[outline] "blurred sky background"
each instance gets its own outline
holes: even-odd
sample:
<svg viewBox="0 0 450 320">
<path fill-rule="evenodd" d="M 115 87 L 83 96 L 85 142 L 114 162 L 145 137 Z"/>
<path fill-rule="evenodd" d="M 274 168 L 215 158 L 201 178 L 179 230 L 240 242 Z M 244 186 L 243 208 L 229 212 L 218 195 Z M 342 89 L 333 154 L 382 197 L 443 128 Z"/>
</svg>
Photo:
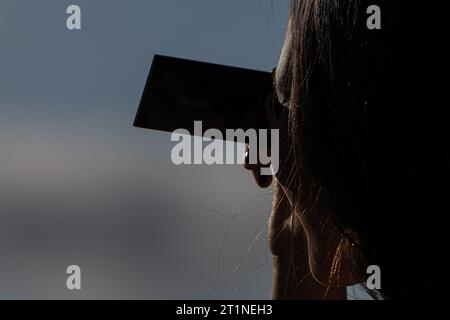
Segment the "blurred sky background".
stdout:
<svg viewBox="0 0 450 320">
<path fill-rule="evenodd" d="M 106 299 L 266 299 L 270 298 L 271 274 L 271 259 L 267 248 L 266 225 L 271 205 L 271 189 L 259 190 L 248 172 L 239 166 L 174 166 L 170 159 L 171 143 L 169 134 L 134 128 L 132 124 L 154 53 L 268 71 L 277 64 L 286 26 L 289 0 L 131 0 L 59 1 L 53 0 L 0 0 L 0 298 L 57 299 L 97 298 Z M 82 12 L 82 31 L 67 31 L 65 9 L 71 4 L 80 5 Z M 72 264 L 80 265 L 82 272 L 82 291 L 66 290 L 66 267 Z"/>
</svg>

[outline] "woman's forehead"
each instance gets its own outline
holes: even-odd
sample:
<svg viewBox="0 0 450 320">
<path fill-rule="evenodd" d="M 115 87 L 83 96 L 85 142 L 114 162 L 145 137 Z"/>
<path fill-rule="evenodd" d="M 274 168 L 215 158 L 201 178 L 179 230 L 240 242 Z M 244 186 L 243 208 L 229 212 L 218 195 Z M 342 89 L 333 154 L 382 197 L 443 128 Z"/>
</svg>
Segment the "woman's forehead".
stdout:
<svg viewBox="0 0 450 320">
<path fill-rule="evenodd" d="M 287 107 L 288 107 L 289 103 L 290 89 L 290 68 L 292 61 L 292 37 L 290 29 L 290 21 L 288 24 L 284 42 L 283 46 L 278 63 L 275 74 L 275 84 L 278 97 L 280 103 Z"/>
</svg>

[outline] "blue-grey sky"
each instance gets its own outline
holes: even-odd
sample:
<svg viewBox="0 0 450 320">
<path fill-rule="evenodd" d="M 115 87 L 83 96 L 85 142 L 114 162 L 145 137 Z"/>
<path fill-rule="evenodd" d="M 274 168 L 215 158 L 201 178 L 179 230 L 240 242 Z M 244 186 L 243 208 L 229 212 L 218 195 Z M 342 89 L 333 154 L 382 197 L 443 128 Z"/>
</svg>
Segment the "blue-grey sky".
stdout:
<svg viewBox="0 0 450 320">
<path fill-rule="evenodd" d="M 289 3 L 285 0 L 135 0 L 131 1 L 105 0 L 88 1 L 22 0 L 0 0 L 0 298 L 126 298 L 149 299 L 174 298 L 247 298 L 264 299 L 270 297 L 271 265 L 266 243 L 266 224 L 271 204 L 270 190 L 258 189 L 249 174 L 239 166 L 173 166 L 170 160 L 170 151 L 173 145 L 168 134 L 133 128 L 132 123 L 154 53 L 269 71 L 276 65 L 284 35 Z M 82 292 L 69 292 L 65 287 L 65 267 L 77 263 L 82 269 Z M 67 31 L 65 9 L 71 4 L 80 5 L 82 12 L 82 31 Z M 241 215 L 233 219 L 223 217 L 240 211 Z"/>
</svg>

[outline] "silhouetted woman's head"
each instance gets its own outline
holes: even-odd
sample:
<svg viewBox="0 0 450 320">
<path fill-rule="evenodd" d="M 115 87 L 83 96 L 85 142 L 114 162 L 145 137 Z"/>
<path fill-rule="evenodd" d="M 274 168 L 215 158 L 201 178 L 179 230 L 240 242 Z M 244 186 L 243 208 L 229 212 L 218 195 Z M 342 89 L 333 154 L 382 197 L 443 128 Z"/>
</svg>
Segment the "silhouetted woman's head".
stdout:
<svg viewBox="0 0 450 320">
<path fill-rule="evenodd" d="M 446 46 L 444 10 L 430 5 L 415 6 L 410 1 L 320 0 L 293 0 L 286 39 L 276 74 L 276 90 L 279 100 L 290 111 L 285 155 L 287 159 L 280 170 L 279 181 L 288 195 L 293 210 L 291 228 L 305 231 L 309 246 L 309 265 L 314 278 L 325 285 L 343 286 L 364 280 L 366 266 L 373 264 L 381 267 L 382 293 L 385 298 L 441 297 L 446 295 L 447 245 L 445 216 L 450 213 L 447 199 L 449 175 L 448 128 L 448 52 Z M 381 10 L 381 30 L 370 30 L 367 26 L 369 5 L 378 5 Z M 334 235 L 327 237 L 323 230 Z"/>
</svg>

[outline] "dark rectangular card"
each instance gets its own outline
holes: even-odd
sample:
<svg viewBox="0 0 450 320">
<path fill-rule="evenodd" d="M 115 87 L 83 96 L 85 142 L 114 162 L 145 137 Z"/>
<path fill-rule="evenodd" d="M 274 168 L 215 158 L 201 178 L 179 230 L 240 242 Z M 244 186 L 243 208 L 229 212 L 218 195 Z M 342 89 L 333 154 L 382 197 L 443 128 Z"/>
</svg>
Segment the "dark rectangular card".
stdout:
<svg viewBox="0 0 450 320">
<path fill-rule="evenodd" d="M 171 132 L 180 128 L 187 129 L 193 134 L 194 121 L 202 121 L 203 130 L 213 128 L 220 129 L 224 134 L 226 129 L 268 129 L 265 119 L 264 104 L 268 96 L 273 90 L 273 82 L 272 73 L 189 60 L 159 55 L 155 55 L 141 100 L 134 124 L 137 127 Z"/>
</svg>

